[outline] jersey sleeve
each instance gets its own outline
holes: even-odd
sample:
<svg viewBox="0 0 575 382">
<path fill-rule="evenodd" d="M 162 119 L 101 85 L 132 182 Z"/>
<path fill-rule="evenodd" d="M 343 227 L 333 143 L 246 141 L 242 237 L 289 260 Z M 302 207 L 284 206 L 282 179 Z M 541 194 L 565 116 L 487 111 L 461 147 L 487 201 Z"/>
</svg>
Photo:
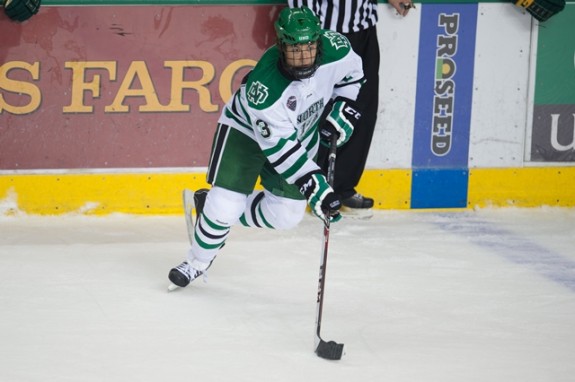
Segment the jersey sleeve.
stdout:
<svg viewBox="0 0 575 382">
<path fill-rule="evenodd" d="M 322 64 L 329 68 L 334 74 L 334 88 L 332 98 L 340 96 L 356 101 L 360 89 L 365 81 L 363 70 L 363 65 L 361 57 L 354 52 L 348 39 L 343 35 L 334 31 L 324 30 L 322 33 L 322 47 L 323 51 Z"/>
<path fill-rule="evenodd" d="M 332 97 L 333 98 L 340 96 L 356 101 L 361 87 L 365 82 L 364 74 L 362 68 L 362 60 L 355 52 L 351 51 L 344 59 L 345 64 L 340 66 L 346 71 L 342 75 L 340 81 L 335 84 Z"/>
</svg>

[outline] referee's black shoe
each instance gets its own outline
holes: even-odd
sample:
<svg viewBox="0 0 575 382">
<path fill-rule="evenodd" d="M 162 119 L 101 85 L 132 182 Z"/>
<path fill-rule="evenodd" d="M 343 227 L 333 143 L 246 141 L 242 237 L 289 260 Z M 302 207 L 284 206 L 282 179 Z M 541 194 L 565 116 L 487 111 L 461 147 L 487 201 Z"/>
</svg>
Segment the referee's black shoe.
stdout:
<svg viewBox="0 0 575 382">
<path fill-rule="evenodd" d="M 342 205 L 349 208 L 356 209 L 368 209 L 373 207 L 374 203 L 374 199 L 366 197 L 356 192 L 355 194 L 348 198 L 342 200 Z"/>
</svg>

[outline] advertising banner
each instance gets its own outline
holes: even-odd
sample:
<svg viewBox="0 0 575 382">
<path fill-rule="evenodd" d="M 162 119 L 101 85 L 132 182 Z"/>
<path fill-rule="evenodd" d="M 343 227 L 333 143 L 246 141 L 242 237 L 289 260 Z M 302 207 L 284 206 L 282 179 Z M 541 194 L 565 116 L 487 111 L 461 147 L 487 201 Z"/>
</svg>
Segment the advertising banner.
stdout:
<svg viewBox="0 0 575 382">
<path fill-rule="evenodd" d="M 533 114 L 530 154 L 531 162 L 575 162 L 575 40 L 572 36 L 575 23 L 575 4 L 567 4 L 566 8 L 552 19 L 545 25 L 540 26 L 538 30 L 537 57 Z"/>
<path fill-rule="evenodd" d="M 413 166 L 411 208 L 432 208 L 465 207 L 467 202 L 467 188 L 469 140 L 473 87 L 474 61 L 478 4 L 426 5 L 421 8 L 422 13 L 420 35 L 412 166 Z"/>
<path fill-rule="evenodd" d="M 250 6 L 169 6 L 47 7 L 30 22 L 19 24 L 11 22 L 6 18 L 0 18 L 1 51 L 0 57 L 0 170 L 195 167 L 207 167 L 213 133 L 221 108 L 266 48 L 275 42 L 273 23 L 281 7 L 272 5 Z"/>
</svg>

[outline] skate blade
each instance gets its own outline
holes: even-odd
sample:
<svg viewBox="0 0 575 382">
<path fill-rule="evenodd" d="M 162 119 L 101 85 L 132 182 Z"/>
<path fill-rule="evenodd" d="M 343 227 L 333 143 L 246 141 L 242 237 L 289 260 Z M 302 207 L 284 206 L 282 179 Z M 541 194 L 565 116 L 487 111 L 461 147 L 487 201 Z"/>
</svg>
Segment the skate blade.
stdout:
<svg viewBox="0 0 575 382">
<path fill-rule="evenodd" d="M 180 287 L 172 283 L 168 286 L 168 292 L 171 292 L 176 290 L 180 288 Z"/>
<path fill-rule="evenodd" d="M 349 208 L 344 206 L 343 205 L 339 211 L 344 218 L 357 219 L 365 220 L 369 219 L 373 217 L 373 211 L 370 207 L 370 209 L 365 209 Z"/>
</svg>

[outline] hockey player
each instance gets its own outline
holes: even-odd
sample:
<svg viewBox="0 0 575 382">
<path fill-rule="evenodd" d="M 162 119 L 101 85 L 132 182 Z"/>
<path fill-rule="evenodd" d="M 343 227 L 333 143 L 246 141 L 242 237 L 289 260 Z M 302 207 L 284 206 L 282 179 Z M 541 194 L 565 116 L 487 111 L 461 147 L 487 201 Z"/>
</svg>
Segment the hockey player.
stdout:
<svg viewBox="0 0 575 382">
<path fill-rule="evenodd" d="M 245 226 L 275 229 L 289 229 L 297 225 L 303 218 L 307 201 L 312 212 L 321 219 L 339 220 L 341 203 L 315 161 L 321 136 L 328 139 L 334 132 L 338 137 L 337 144 L 341 147 L 350 137 L 360 114 L 355 101 L 364 80 L 361 59 L 351 48 L 348 40 L 339 33 L 321 29 L 319 20 L 308 7 L 283 9 L 274 25 L 278 43 L 267 50 L 223 109 L 214 138 L 206 181 L 212 185 L 210 191 L 200 190 L 195 194 L 197 218 L 193 242 L 184 262 L 169 272 L 170 282 L 183 288 L 208 269 L 228 236 L 231 226 L 239 222 Z M 253 191 L 259 176 L 264 191 Z"/>
</svg>

